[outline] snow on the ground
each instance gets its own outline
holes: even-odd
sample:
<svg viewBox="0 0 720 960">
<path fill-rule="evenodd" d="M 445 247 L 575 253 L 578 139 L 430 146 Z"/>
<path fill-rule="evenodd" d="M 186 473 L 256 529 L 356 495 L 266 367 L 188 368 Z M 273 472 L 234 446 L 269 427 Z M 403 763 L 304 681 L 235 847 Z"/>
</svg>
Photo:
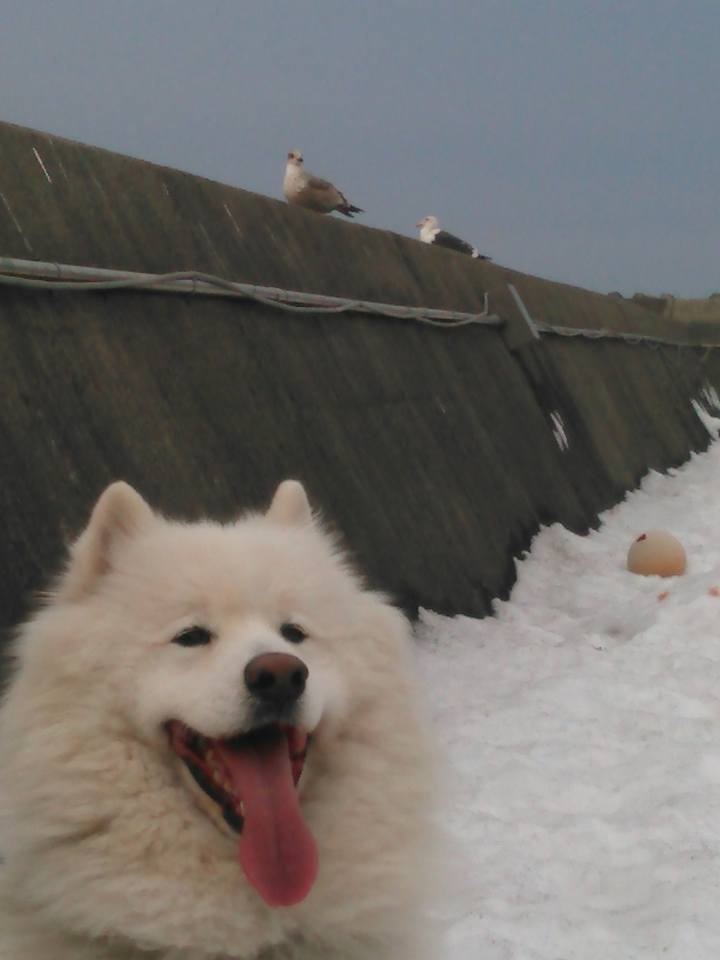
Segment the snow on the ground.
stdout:
<svg viewBox="0 0 720 960">
<path fill-rule="evenodd" d="M 496 616 L 480 620 L 423 613 L 418 629 L 421 669 L 451 781 L 444 791 L 448 825 L 464 853 L 464 892 L 451 910 L 444 960 L 716 960 L 720 955 L 720 595 L 720 505 L 720 443 L 668 476 L 650 474 L 640 488 L 603 516 L 600 530 L 579 538 L 557 524 L 540 532 L 528 556 L 517 564 L 518 579 L 509 601 L 496 603 Z M 651 529 L 668 529 L 682 541 L 689 557 L 686 575 L 666 580 L 630 574 L 625 565 L 628 547 L 638 534 Z"/>
</svg>

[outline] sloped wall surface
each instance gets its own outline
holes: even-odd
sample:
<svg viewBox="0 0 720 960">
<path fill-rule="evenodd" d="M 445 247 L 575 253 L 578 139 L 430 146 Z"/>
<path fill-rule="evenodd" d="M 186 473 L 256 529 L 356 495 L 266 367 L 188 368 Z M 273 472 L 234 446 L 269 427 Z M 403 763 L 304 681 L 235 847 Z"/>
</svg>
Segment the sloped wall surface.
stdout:
<svg viewBox="0 0 720 960">
<path fill-rule="evenodd" d="M 169 515 L 226 517 L 267 502 L 278 480 L 300 478 L 329 521 L 341 529 L 372 584 L 387 589 L 409 611 L 421 605 L 445 612 L 482 615 L 512 586 L 515 558 L 541 525 L 557 521 L 584 532 L 648 470 L 679 465 L 709 437 L 690 400 L 711 404 L 720 376 L 713 346 L 664 345 L 546 335 L 535 341 L 507 335 L 524 327 L 507 284 L 514 284 L 533 318 L 562 327 L 583 327 L 676 338 L 678 328 L 637 304 L 534 278 L 392 234 L 289 207 L 282 202 L 26 129 L 0 123 L 0 256 L 144 272 L 200 270 L 233 280 L 345 297 L 479 313 L 485 294 L 508 328 L 468 326 L 451 330 L 362 315 L 287 314 L 255 302 L 142 292 L 60 293 L 0 287 L 0 492 L 4 534 L 0 556 L 0 621 L 15 623 L 84 522 L 94 499 L 110 480 L 124 478 Z M 697 342 L 714 343 L 715 327 L 700 330 Z"/>
</svg>

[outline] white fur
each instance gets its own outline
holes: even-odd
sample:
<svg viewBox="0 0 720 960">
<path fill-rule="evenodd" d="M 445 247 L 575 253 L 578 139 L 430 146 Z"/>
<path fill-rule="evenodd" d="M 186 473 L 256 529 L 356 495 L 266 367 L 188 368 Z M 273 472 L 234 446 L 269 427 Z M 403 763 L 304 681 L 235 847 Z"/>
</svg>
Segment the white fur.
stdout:
<svg viewBox="0 0 720 960">
<path fill-rule="evenodd" d="M 230 525 L 170 522 L 154 514 L 132 487 L 113 483 L 98 501 L 89 525 L 72 549 L 69 566 L 46 605 L 23 627 L 16 644 L 17 668 L 0 713 L 0 852 L 0 960 L 417 960 L 434 955 L 424 918 L 431 889 L 429 802 L 433 784 L 424 733 L 416 711 L 406 621 L 379 596 L 366 590 L 312 515 L 301 485 L 289 481 L 279 487 L 267 515 L 249 515 Z M 231 735 L 248 720 L 242 673 L 250 657 L 275 650 L 300 656 L 310 671 L 302 721 L 315 732 L 300 784 L 301 808 L 320 849 L 319 879 L 306 899 L 292 908 L 271 909 L 249 886 L 236 859 L 236 839 L 217 828 L 182 777 L 161 724 L 173 717 L 211 736 Z M 212 629 L 215 639 L 208 646 L 182 647 L 170 639 L 193 623 Z M 277 631 L 287 620 L 302 626 L 309 636 L 302 644 L 289 644 Z"/>
</svg>

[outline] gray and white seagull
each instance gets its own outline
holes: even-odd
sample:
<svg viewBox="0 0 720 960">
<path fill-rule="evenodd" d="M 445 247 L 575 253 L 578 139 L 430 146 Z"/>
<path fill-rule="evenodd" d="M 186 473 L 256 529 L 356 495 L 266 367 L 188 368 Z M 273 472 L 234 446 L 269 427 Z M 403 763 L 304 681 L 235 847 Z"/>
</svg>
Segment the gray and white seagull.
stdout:
<svg viewBox="0 0 720 960">
<path fill-rule="evenodd" d="M 420 228 L 420 240 L 425 243 L 438 245 L 446 248 L 451 249 L 481 260 L 491 260 L 491 257 L 481 254 L 474 246 L 458 237 L 444 230 L 440 229 L 437 217 L 433 216 L 427 216 L 416 225 Z"/>
<path fill-rule="evenodd" d="M 350 204 L 342 192 L 328 181 L 317 177 L 304 170 L 302 153 L 298 150 L 292 150 L 288 154 L 283 184 L 283 191 L 287 202 L 321 213 L 339 212 L 350 218 L 355 214 L 365 212 L 360 208 Z"/>
</svg>

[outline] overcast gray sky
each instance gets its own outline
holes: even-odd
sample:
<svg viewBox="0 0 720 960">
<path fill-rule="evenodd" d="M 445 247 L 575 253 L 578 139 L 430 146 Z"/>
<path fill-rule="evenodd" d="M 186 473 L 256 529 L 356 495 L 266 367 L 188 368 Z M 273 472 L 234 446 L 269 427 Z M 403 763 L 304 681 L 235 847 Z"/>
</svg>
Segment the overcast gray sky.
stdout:
<svg viewBox="0 0 720 960">
<path fill-rule="evenodd" d="M 699 297 L 720 289 L 720 0 L 256 0 L 0 0 L 0 118 L 176 167 L 279 198 L 286 152 L 301 148 L 309 171 L 331 178 L 365 213 L 363 223 L 415 236 L 415 222 L 428 213 L 502 263 L 527 272 L 603 291 L 671 293 Z"/>
</svg>

